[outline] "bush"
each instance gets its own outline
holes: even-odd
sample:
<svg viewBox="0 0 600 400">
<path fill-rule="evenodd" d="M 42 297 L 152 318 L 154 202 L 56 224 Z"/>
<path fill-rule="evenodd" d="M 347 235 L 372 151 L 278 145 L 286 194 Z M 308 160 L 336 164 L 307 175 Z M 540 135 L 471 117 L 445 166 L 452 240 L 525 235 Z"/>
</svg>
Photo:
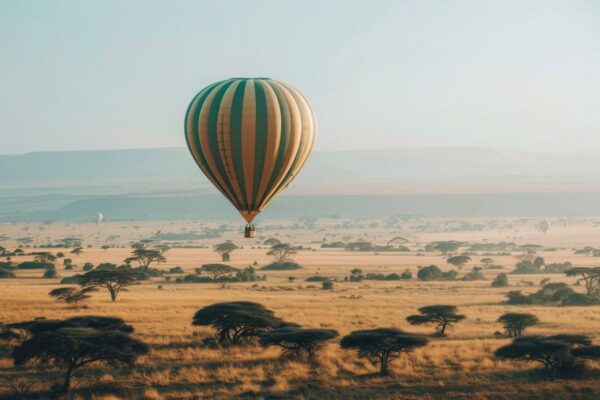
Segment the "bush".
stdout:
<svg viewBox="0 0 600 400">
<path fill-rule="evenodd" d="M 404 272 L 400 275 L 396 273 L 392 273 L 387 275 L 383 274 L 370 273 L 365 276 L 364 275 L 364 279 L 369 280 L 382 281 L 386 281 L 407 280 L 412 279 L 412 272 Z M 353 281 L 352 277 L 351 275 L 350 280 Z"/>
<path fill-rule="evenodd" d="M 177 277 L 176 280 L 177 283 L 212 283 L 216 282 L 211 277 L 205 276 L 201 276 L 190 274 L 187 275 L 183 277 Z"/>
<path fill-rule="evenodd" d="M 323 281 L 322 284 L 322 290 L 333 290 L 334 288 L 334 286 L 333 282 L 329 281 Z"/>
<path fill-rule="evenodd" d="M 438 267 L 434 265 L 429 266 L 420 268 L 417 273 L 417 278 L 424 281 L 443 280 L 454 280 L 458 277 L 458 272 L 454 270 L 451 270 L 447 272 L 442 272 Z"/>
<path fill-rule="evenodd" d="M 532 261 L 528 260 L 518 262 L 515 266 L 515 270 L 514 270 L 510 273 L 515 274 L 538 274 L 542 272 L 541 269 L 541 265 L 537 264 Z"/>
<path fill-rule="evenodd" d="M 527 295 L 522 294 L 520 291 L 512 291 L 507 294 L 508 298 L 508 304 L 516 305 L 529 304 L 538 304 L 543 305 L 550 304 L 554 304 L 566 306 L 571 305 L 581 305 L 581 306 L 598 304 L 598 300 L 592 296 L 575 292 L 567 284 L 560 282 L 562 283 L 546 283 L 541 289 L 534 293 Z"/>
<path fill-rule="evenodd" d="M 492 281 L 491 286 L 494 287 L 508 287 L 509 285 L 508 277 L 506 273 L 501 273 L 496 276 L 496 278 Z"/>
<path fill-rule="evenodd" d="M 60 282 L 62 284 L 78 284 L 79 282 L 79 278 L 83 275 L 78 274 L 76 275 L 62 278 Z"/>
<path fill-rule="evenodd" d="M 0 279 L 4 279 L 15 278 L 16 276 L 12 269 L 0 268 Z"/>
<path fill-rule="evenodd" d="M 281 263 L 277 262 L 273 262 L 273 263 L 267 265 L 261 268 L 261 270 L 266 271 L 274 271 L 291 270 L 295 270 L 303 268 L 297 263 L 293 262 L 287 262 Z"/>
<path fill-rule="evenodd" d="M 94 265 L 92 263 L 88 262 L 86 262 L 83 267 L 83 271 L 86 272 L 91 270 L 94 269 Z"/>
<path fill-rule="evenodd" d="M 481 271 L 482 267 L 473 267 L 472 270 L 463 276 L 462 280 L 467 281 L 485 280 L 485 277 Z"/>
<path fill-rule="evenodd" d="M 169 273 L 174 274 L 180 274 L 184 273 L 184 270 L 179 266 L 178 266 L 171 268 L 169 271 Z"/>
<path fill-rule="evenodd" d="M 54 264 L 52 263 L 41 262 L 35 261 L 26 261 L 28 262 L 23 262 L 17 265 L 17 269 L 27 270 L 34 269 L 46 269 L 55 268 Z"/>
<path fill-rule="evenodd" d="M 315 275 L 305 279 L 306 282 L 322 282 L 329 281 L 330 279 L 330 278 L 326 276 Z"/>
<path fill-rule="evenodd" d="M 507 294 L 508 300 L 508 304 L 513 305 L 518 305 L 531 304 L 531 300 L 529 299 L 528 295 L 524 295 L 520 290 L 516 290 L 514 291 L 509 291 Z"/>
<path fill-rule="evenodd" d="M 544 272 L 549 273 L 564 273 L 572 267 L 572 263 L 567 261 L 568 262 L 560 263 L 555 263 L 547 264 L 545 267 Z"/>
<path fill-rule="evenodd" d="M 429 265 L 431 266 L 424 267 L 418 270 L 417 274 L 417 278 L 420 280 L 425 281 L 430 281 L 438 279 L 441 276 L 442 272 L 438 267 L 434 265 Z"/>
<path fill-rule="evenodd" d="M 587 306 L 592 305 L 599 304 L 598 299 L 587 295 L 583 293 L 569 293 L 564 297 L 562 301 L 562 305 L 569 306 Z"/>
<path fill-rule="evenodd" d="M 42 278 L 47 279 L 51 279 L 59 277 L 57 275 L 56 269 L 53 266 L 52 268 L 48 268 L 44 273 Z"/>
</svg>

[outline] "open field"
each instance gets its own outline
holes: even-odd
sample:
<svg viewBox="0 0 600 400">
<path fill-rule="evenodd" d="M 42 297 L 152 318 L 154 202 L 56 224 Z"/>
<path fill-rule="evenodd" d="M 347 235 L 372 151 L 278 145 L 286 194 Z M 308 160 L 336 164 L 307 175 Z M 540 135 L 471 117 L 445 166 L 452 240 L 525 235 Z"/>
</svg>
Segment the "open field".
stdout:
<svg viewBox="0 0 600 400">
<path fill-rule="evenodd" d="M 548 381 L 539 374 L 539 365 L 502 361 L 493 357 L 493 351 L 510 340 L 494 334 L 503 329 L 495 320 L 505 312 L 531 312 L 542 321 L 527 332 L 533 334 L 580 333 L 592 336 L 595 343 L 600 343 L 600 307 L 511 306 L 504 304 L 508 290 L 522 290 L 527 294 L 539 289 L 541 279 L 572 284 L 577 280 L 562 274 L 509 275 L 510 287 L 492 288 L 489 283 L 498 273 L 512 271 L 520 252 L 491 256 L 502 269 L 483 269 L 485 280 L 467 281 L 422 282 L 414 278 L 420 266 L 437 265 L 443 270 L 455 269 L 440 252 L 423 252 L 424 245 L 435 240 L 456 240 L 471 243 L 511 242 L 544 246 L 537 254 L 549 263 L 570 261 L 574 266 L 600 266 L 600 257 L 574 253 L 574 249 L 598 245 L 600 219 L 548 219 L 554 224 L 545 235 L 533 228 L 539 220 L 510 218 L 453 220 L 443 218 L 402 220 L 349 220 L 271 221 L 258 227 L 259 239 L 242 240 L 238 224 L 224 225 L 208 222 L 141 222 L 111 221 L 97 225 L 90 223 L 30 223 L 0 224 L 0 245 L 10 249 L 25 241 L 24 251 L 70 252 L 70 248 L 44 247 L 70 235 L 83 239 L 84 249 L 80 256 L 66 254 L 78 267 L 66 272 L 60 261 L 56 265 L 61 278 L 82 272 L 83 263 L 121 262 L 132 253 L 129 245 L 137 240 L 166 238 L 168 234 L 179 234 L 159 241 L 172 247 L 166 254 L 167 262 L 155 266 L 164 270 L 180 265 L 187 275 L 203 264 L 222 262 L 211 246 L 229 239 L 244 247 L 232 252 L 230 265 L 240 268 L 254 265 L 257 269 L 271 261 L 263 241 L 271 236 L 306 249 L 298 251 L 294 260 L 303 266 L 302 270 L 265 272 L 266 280 L 221 285 L 214 283 L 195 284 L 177 283 L 164 277 L 149 279 L 121 294 L 113 303 L 105 290 L 100 290 L 79 310 L 50 299 L 47 292 L 60 286 L 60 279 L 41 279 L 42 270 L 18 270 L 16 279 L 0 279 L 0 322 L 10 323 L 41 317 L 49 319 L 86 315 L 118 316 L 135 327 L 135 336 L 150 344 L 151 352 L 139 359 L 135 367 L 115 369 L 94 365 L 76 371 L 73 394 L 82 396 L 93 388 L 99 394 L 105 387 L 116 388 L 116 393 L 96 397 L 166 399 L 216 398 L 383 399 L 516 399 L 591 399 L 600 397 L 600 365 L 595 365 L 580 379 Z M 353 352 L 342 350 L 334 340 L 311 363 L 280 357 L 280 350 L 252 345 L 222 349 L 202 347 L 201 339 L 212 334 L 211 329 L 191 326 L 192 315 L 200 308 L 213 303 L 240 300 L 261 303 L 283 319 L 309 327 L 333 328 L 342 336 L 359 329 L 393 326 L 411 332 L 431 334 L 433 328 L 410 326 L 405 319 L 423 306 L 434 304 L 454 304 L 467 318 L 444 338 L 431 338 L 430 344 L 393 362 L 391 376 L 378 376 L 376 368 Z M 60 370 L 14 369 L 8 349 L 0 351 L 0 398 L 12 396 L 17 385 L 37 381 L 31 392 L 42 392 L 61 379 Z M 382 245 L 395 236 L 407 237 L 409 252 L 360 252 L 320 248 L 322 242 L 365 240 Z M 344 282 L 354 267 L 366 273 L 413 273 L 412 280 Z M 334 290 L 322 290 L 320 282 L 305 282 L 306 278 L 316 275 L 334 278 Z M 475 252 L 470 263 L 459 270 L 459 278 L 478 264 L 484 252 Z M 219 238 L 193 238 L 211 230 L 219 230 Z M 31 260 L 32 256 L 20 256 L 12 261 Z M 572 286 L 577 291 L 584 292 L 583 286 Z M 112 246 L 105 250 L 99 247 L 106 244 Z"/>
</svg>

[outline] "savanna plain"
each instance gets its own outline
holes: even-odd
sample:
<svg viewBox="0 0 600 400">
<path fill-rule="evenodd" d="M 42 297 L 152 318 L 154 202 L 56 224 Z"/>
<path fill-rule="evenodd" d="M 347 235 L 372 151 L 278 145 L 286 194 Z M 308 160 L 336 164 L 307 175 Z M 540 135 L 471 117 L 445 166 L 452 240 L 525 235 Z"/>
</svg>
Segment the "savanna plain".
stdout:
<svg viewBox="0 0 600 400">
<path fill-rule="evenodd" d="M 600 361 L 585 360 L 585 370 L 575 377 L 549 379 L 540 363 L 495 357 L 495 350 L 512 342 L 497 319 L 506 313 L 533 313 L 540 322 L 528 328 L 527 335 L 583 334 L 595 344 L 600 343 L 600 305 L 508 304 L 507 293 L 517 290 L 528 296 L 549 283 L 564 283 L 575 292 L 585 294 L 586 286 L 576 277 L 542 268 L 532 273 L 514 274 L 516 263 L 542 258 L 544 265 L 570 262 L 573 267 L 600 267 L 599 246 L 600 218 L 547 218 L 548 229 L 540 229 L 540 218 L 414 218 L 358 219 L 331 218 L 294 221 L 267 221 L 257 226 L 257 238 L 244 240 L 238 223 L 202 221 L 132 221 L 25 223 L 0 223 L 0 245 L 9 253 L 21 247 L 22 253 L 9 258 L 14 265 L 35 259 L 37 253 L 65 254 L 55 260 L 56 277 L 43 278 L 44 270 L 14 268 L 14 275 L 0 280 L 0 323 L 9 324 L 41 318 L 52 320 L 91 315 L 119 317 L 136 330 L 130 335 L 146 343 L 150 351 L 138 357 L 134 365 L 114 366 L 94 362 L 75 370 L 70 390 L 63 398 L 134 399 L 256 398 L 278 399 L 600 399 Z M 278 346 L 263 347 L 255 340 L 232 346 L 219 346 L 206 339 L 216 336 L 213 327 L 191 325 L 195 312 L 211 304 L 236 301 L 255 302 L 272 311 L 277 317 L 304 327 L 334 329 L 340 335 L 328 341 L 310 358 L 283 354 Z M 61 280 L 83 273 L 87 262 L 95 267 L 105 262 L 120 265 L 132 254 L 132 244 L 141 242 L 148 248 L 162 249 L 166 261 L 150 265 L 163 273 L 135 282 L 114 301 L 102 287 L 76 306 L 48 297 L 51 290 L 78 285 Z M 65 368 L 51 365 L 14 365 L 11 355 L 19 340 L 0 344 L 0 398 L 51 398 L 55 386 L 62 383 Z M 381 375 L 378 367 L 352 349 L 340 348 L 340 339 L 354 331 L 392 326 L 428 338 L 428 344 L 403 354 L 391 363 L 389 373 Z M 453 305 L 463 318 L 441 335 L 430 325 L 410 325 L 406 318 L 428 305 Z M 224 264 L 241 270 L 252 267 L 257 278 L 249 281 L 191 281 L 185 276 L 211 276 L 197 269 L 208 264 Z M 293 250 L 289 257 L 302 268 L 290 270 L 260 270 L 274 260 L 268 253 L 275 243 L 287 243 Z M 436 264 L 442 272 L 457 271 L 450 280 L 418 280 L 420 268 Z M 229 241 L 237 246 L 225 263 L 215 246 Z M 82 250 L 74 255 L 73 247 L 61 245 L 67 237 L 80 241 Z M 461 244 L 448 252 L 434 244 L 451 240 Z M 492 286 L 492 281 L 505 272 L 509 285 Z M 410 272 L 410 279 L 372 278 Z M 450 257 L 465 255 L 464 263 L 449 264 Z M 64 259 L 73 260 L 67 269 Z"/>
</svg>

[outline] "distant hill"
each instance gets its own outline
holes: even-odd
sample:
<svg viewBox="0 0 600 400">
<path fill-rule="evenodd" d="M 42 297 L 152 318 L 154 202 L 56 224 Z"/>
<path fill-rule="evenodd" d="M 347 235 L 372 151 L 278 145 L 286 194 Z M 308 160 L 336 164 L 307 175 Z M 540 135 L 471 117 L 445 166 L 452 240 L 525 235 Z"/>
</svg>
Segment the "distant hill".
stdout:
<svg viewBox="0 0 600 400">
<path fill-rule="evenodd" d="M 307 164 L 282 197 L 273 203 L 265 213 L 264 217 L 342 215 L 366 216 L 404 214 L 447 215 L 600 215 L 600 156 L 593 154 L 545 154 L 533 152 L 514 152 L 483 148 L 408 148 L 402 149 L 314 152 Z M 0 156 L 0 220 L 33 219 L 84 219 L 100 210 L 109 218 L 118 219 L 209 218 L 238 218 L 229 203 L 220 197 L 197 168 L 186 149 L 179 148 L 94 151 L 46 152 Z"/>
<path fill-rule="evenodd" d="M 340 217 L 351 218 L 400 216 L 471 217 L 517 216 L 530 217 L 557 216 L 600 216 L 600 193 L 542 193 L 520 194 L 502 193 L 500 194 L 445 194 L 389 195 L 322 195 L 310 196 L 302 195 L 281 197 L 259 216 L 258 222 L 268 219 L 295 219 L 307 217 Z M 241 220 L 239 215 L 232 206 L 219 195 L 188 195 L 184 196 L 115 196 L 77 200 L 55 210 L 47 210 L 24 214 L 17 218 L 3 218 L 0 213 L 0 220 L 69 220 L 78 221 L 94 219 L 97 211 L 101 210 L 107 220 Z"/>
<path fill-rule="evenodd" d="M 336 187 L 348 187 L 360 192 L 360 186 L 377 183 L 382 191 L 403 193 L 419 191 L 434 192 L 494 192 L 490 187 L 496 186 L 497 191 L 520 191 L 525 184 L 534 186 L 528 192 L 551 186 L 551 191 L 562 191 L 561 186 L 571 191 L 574 185 L 581 185 L 581 190 L 600 190 L 600 154 L 547 154 L 532 152 L 514 152 L 483 148 L 406 148 L 398 149 L 351 151 L 315 151 L 292 186 L 296 192 L 322 190 L 337 193 Z M 86 186 L 131 183 L 139 186 L 152 182 L 154 188 L 191 184 L 195 187 L 208 187 L 208 182 L 201 174 L 185 148 L 163 148 L 158 149 L 52 152 L 42 152 L 19 155 L 0 155 L 0 171 L 7 172 L 0 175 L 0 188 L 17 186 L 26 188 L 71 185 Z"/>
</svg>

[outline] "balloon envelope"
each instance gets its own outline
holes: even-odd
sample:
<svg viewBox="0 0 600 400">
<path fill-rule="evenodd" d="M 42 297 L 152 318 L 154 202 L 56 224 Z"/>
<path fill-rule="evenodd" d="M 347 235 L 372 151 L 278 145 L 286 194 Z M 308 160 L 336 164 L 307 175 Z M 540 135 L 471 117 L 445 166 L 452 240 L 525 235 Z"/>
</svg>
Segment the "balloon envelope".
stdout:
<svg viewBox="0 0 600 400">
<path fill-rule="evenodd" d="M 314 145 L 317 127 L 315 113 L 306 98 L 297 90 L 285 83 L 265 78 L 234 78 L 217 82 L 205 88 L 194 97 L 187 110 L 185 121 L 185 134 L 188 147 L 197 164 L 206 176 L 235 207 L 249 224 L 294 178 L 306 161 Z"/>
</svg>

